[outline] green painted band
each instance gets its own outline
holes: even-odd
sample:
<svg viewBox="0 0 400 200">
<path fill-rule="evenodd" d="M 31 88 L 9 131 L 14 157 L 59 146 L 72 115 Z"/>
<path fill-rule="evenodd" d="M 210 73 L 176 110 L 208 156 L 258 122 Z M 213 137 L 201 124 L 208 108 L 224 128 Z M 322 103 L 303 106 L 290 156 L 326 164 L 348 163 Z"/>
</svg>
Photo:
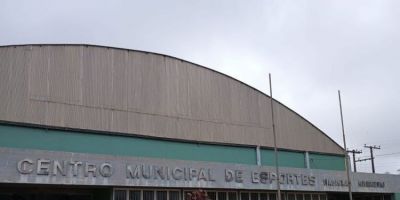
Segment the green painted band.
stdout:
<svg viewBox="0 0 400 200">
<path fill-rule="evenodd" d="M 161 140 L 142 138 L 137 137 L 119 136 L 85 133 L 77 132 L 24 127 L 5 125 L 0 125 L 0 146 L 6 147 L 58 151 L 75 152 L 101 154 L 128 156 L 163 158 L 167 159 L 190 160 L 250 164 L 256 164 L 256 153 L 254 148 L 248 147 L 244 147 L 204 144 L 199 144 Z"/>
<path fill-rule="evenodd" d="M 169 159 L 203 161 L 257 165 L 256 148 L 252 147 L 231 146 L 227 145 L 207 144 L 202 144 L 186 142 L 161 140 L 131 136 L 110 135 L 91 133 L 85 133 L 77 131 L 68 131 L 26 127 L 0 124 L 0 146 L 5 147 L 15 148 L 34 149 L 85 153 L 102 154 L 122 156 L 148 157 Z M 344 157 L 331 155 L 319 154 L 310 154 L 310 165 L 312 169 L 340 170 L 344 170 Z M 304 152 L 279 151 L 279 165 L 283 167 L 306 168 Z M 269 149 L 261 149 L 260 154 L 261 160 L 261 164 L 267 166 L 275 166 L 274 151 Z"/>
</svg>

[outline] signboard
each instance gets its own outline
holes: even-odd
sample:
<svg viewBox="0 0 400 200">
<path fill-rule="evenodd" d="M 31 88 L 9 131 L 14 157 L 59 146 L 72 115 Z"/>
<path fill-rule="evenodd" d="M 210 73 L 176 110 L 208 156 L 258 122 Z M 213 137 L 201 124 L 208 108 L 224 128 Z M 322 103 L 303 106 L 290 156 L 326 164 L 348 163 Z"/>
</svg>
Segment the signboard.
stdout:
<svg viewBox="0 0 400 200">
<path fill-rule="evenodd" d="M 26 150 L 6 148 L 0 148 L 0 183 L 20 183 L 78 185 L 91 185 L 135 187 L 136 186 L 193 188 L 224 188 L 237 189 L 272 190 L 276 189 L 277 174 L 274 172 L 274 168 L 261 166 L 188 161 L 115 156 L 105 155 L 75 153 L 34 150 Z M 333 171 L 290 168 L 281 168 L 280 180 L 281 190 L 306 191 L 330 191 L 343 192 L 347 191 L 348 185 L 344 171 Z M 400 176 L 357 173 L 352 175 L 352 183 L 354 192 L 368 192 L 391 193 L 399 191 Z"/>
</svg>

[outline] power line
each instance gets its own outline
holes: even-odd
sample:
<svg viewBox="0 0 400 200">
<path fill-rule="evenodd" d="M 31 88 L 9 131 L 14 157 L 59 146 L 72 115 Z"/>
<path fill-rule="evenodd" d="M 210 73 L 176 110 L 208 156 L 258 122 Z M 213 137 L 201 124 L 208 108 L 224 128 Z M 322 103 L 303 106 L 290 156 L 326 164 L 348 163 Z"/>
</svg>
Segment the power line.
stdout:
<svg viewBox="0 0 400 200">
<path fill-rule="evenodd" d="M 400 138 L 397 136 L 395 137 L 385 137 L 385 139 L 376 139 L 372 141 L 363 141 L 367 143 L 373 142 L 376 142 L 382 144 L 389 144 L 396 143 L 400 142 Z"/>
<path fill-rule="evenodd" d="M 381 154 L 375 155 L 375 157 L 386 156 L 395 155 L 400 154 L 400 152 L 392 152 L 394 153 Z"/>
<path fill-rule="evenodd" d="M 382 157 L 389 156 L 387 157 L 392 156 L 400 156 L 400 152 L 391 152 L 393 153 L 379 154 L 374 156 L 377 157 Z M 370 156 L 359 156 L 361 157 L 357 157 L 360 159 L 368 158 Z"/>
</svg>

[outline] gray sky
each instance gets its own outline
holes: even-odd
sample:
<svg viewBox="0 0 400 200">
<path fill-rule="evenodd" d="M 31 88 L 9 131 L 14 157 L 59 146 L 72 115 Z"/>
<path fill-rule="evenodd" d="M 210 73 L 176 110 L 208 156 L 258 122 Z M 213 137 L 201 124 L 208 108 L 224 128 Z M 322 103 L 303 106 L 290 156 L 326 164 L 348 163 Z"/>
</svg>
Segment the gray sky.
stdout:
<svg viewBox="0 0 400 200">
<path fill-rule="evenodd" d="M 363 144 L 381 145 L 382 150 L 376 151 L 376 168 L 379 173 L 387 172 L 396 173 L 400 166 L 400 103 L 400 82 L 398 78 L 400 71 L 400 1 L 396 0 L 291 0 L 268 1 L 254 0 L 178 0 L 160 1 L 148 0 L 144 1 L 58 0 L 26 0 L 0 0 L 0 45 L 35 43 L 82 43 L 103 45 L 149 51 L 174 56 L 200 64 L 232 76 L 256 88 L 268 93 L 267 73 L 272 73 L 274 97 L 303 116 L 324 131 L 338 143 L 342 144 L 337 91 L 341 88 L 348 147 L 361 149 L 365 152 Z M 370 162 L 357 163 L 360 171 L 370 171 Z M 360 156 L 369 156 L 366 152 Z"/>
</svg>

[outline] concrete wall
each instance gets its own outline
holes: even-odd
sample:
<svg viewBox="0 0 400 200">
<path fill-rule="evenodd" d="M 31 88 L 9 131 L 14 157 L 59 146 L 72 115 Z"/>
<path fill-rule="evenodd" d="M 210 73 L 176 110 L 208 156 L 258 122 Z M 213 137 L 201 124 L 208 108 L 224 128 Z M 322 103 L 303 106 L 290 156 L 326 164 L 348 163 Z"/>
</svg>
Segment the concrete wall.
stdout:
<svg viewBox="0 0 400 200">
<path fill-rule="evenodd" d="M 270 98 L 258 91 L 232 78 L 200 66 L 168 56 L 129 50 L 79 45 L 27 45 L 21 46 L 0 47 L 0 116 L 0 120 L 46 125 L 51 126 L 126 133 L 167 138 L 177 138 L 187 140 L 273 147 L 270 113 Z M 277 120 L 278 145 L 282 148 L 296 150 L 342 154 L 342 148 L 303 118 L 278 102 L 274 102 Z"/>
</svg>

